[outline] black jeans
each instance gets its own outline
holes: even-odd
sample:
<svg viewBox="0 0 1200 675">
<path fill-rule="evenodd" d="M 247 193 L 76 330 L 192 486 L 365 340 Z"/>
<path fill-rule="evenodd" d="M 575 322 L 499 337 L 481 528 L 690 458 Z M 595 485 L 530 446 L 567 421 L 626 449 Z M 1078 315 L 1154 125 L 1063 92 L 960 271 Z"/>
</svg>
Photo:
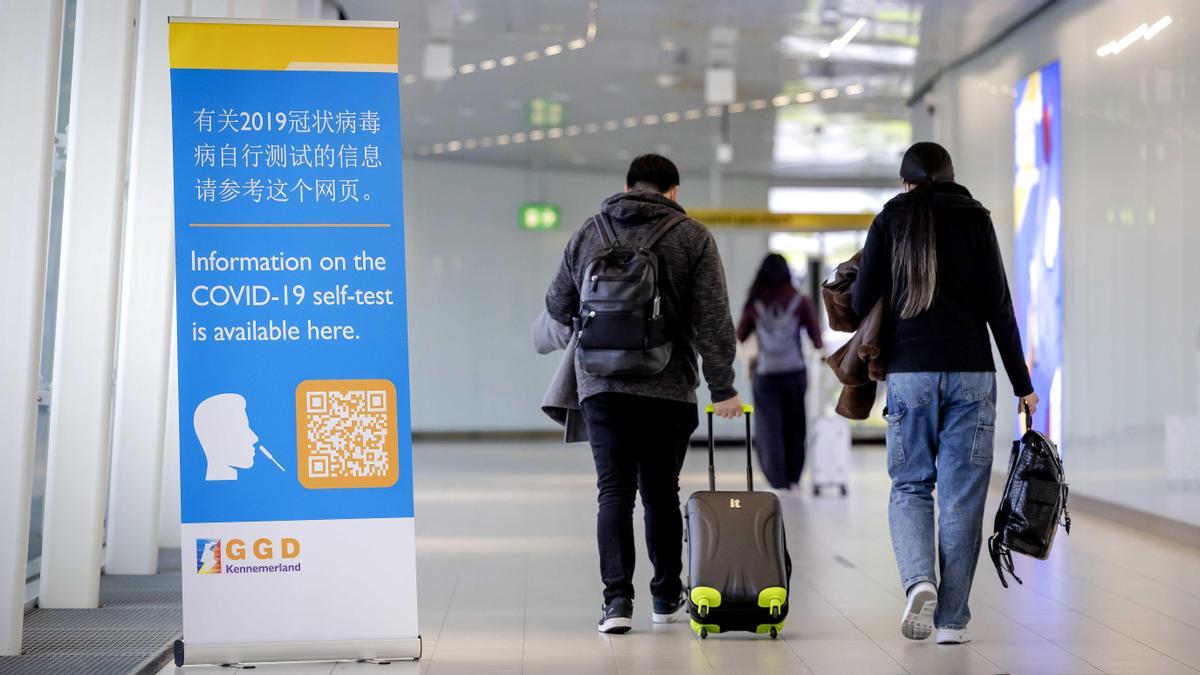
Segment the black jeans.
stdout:
<svg viewBox="0 0 1200 675">
<path fill-rule="evenodd" d="M 597 473 L 598 501 L 597 536 L 605 602 L 621 597 L 632 600 L 634 596 L 633 578 L 636 556 L 634 545 L 633 511 L 636 493 L 640 491 L 644 510 L 646 542 L 654 573 L 650 586 L 653 597 L 675 599 L 682 589 L 682 523 L 679 498 L 679 477 L 691 436 L 698 423 L 697 404 L 616 393 L 601 393 L 585 399 L 581 406 L 587 425 Z"/>
<path fill-rule="evenodd" d="M 760 467 L 772 488 L 785 488 L 799 481 L 805 464 L 807 427 L 805 404 L 807 381 L 806 371 L 802 371 L 754 376 L 753 384 L 756 425 L 755 443 L 758 453 Z"/>
</svg>

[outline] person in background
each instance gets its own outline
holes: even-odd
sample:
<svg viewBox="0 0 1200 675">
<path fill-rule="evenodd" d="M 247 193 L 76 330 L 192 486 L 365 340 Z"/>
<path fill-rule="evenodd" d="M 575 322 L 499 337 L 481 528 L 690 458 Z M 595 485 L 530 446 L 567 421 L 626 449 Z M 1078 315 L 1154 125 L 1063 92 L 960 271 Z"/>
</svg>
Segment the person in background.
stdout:
<svg viewBox="0 0 1200 675">
<path fill-rule="evenodd" d="M 652 248 L 659 258 L 662 311 L 674 346 L 665 369 L 654 375 L 596 376 L 576 366 L 578 393 L 597 472 L 598 502 L 597 534 L 604 599 L 598 630 L 605 633 L 626 633 L 632 626 L 635 559 L 633 516 L 635 497 L 640 490 L 645 516 L 645 537 L 654 572 L 650 584 L 654 623 L 671 623 L 683 617 L 687 602 L 682 580 L 682 522 L 679 498 L 679 476 L 698 417 L 696 392 L 699 382 L 698 354 L 702 359 L 703 371 L 717 416 L 729 418 L 742 416 L 742 401 L 733 385 L 736 344 L 723 268 L 715 240 L 703 224 L 686 217 L 670 228 Z M 685 213 L 677 201 L 680 178 L 674 163 L 658 154 L 635 157 L 628 170 L 624 190 L 604 200 L 601 209 L 624 244 L 639 247 L 658 225 Z M 545 300 L 549 317 L 568 327 L 580 310 L 580 288 L 585 267 L 607 248 L 595 224 L 590 219 L 570 240 Z"/>
<path fill-rule="evenodd" d="M 743 343 L 753 335 L 758 343 L 752 377 L 756 422 L 755 442 L 761 470 L 774 490 L 790 490 L 799 483 L 805 463 L 807 431 L 805 401 L 807 374 L 800 333 L 807 332 L 815 348 L 823 349 L 820 326 L 811 301 L 794 287 L 786 258 L 771 252 L 763 261 L 751 287 L 736 332 L 737 339 Z"/>
<path fill-rule="evenodd" d="M 982 521 L 992 462 L 997 397 L 995 371 L 988 331 L 989 326 L 1020 405 L 1032 414 L 1038 403 L 1023 356 L 1013 305 L 990 213 L 955 178 L 951 157 L 941 145 L 921 141 L 905 153 L 899 171 L 905 191 L 886 204 L 869 229 L 858 276 L 851 291 L 854 311 L 864 317 L 880 298 L 891 292 L 889 327 L 883 342 L 887 365 L 887 463 L 892 485 L 888 516 L 892 542 L 907 600 L 901 620 L 901 633 L 909 639 L 924 640 L 936 629 L 938 644 L 958 644 L 968 642 L 969 596 L 981 544 Z M 938 499 L 937 553 L 935 558 L 934 489 Z"/>
</svg>

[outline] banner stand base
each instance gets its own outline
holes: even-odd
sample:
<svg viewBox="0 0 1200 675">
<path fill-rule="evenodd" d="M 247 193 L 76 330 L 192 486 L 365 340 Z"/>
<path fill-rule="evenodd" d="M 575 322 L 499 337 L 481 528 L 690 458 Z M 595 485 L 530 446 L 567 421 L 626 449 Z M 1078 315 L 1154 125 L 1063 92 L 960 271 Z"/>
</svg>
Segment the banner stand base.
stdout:
<svg viewBox="0 0 1200 675">
<path fill-rule="evenodd" d="M 420 660 L 422 653 L 422 639 L 418 637 L 388 640 L 357 640 L 224 644 L 185 644 L 183 640 L 177 640 L 174 644 L 174 663 L 179 667 L 190 665 L 228 665 L 258 663 L 305 661 L 366 661 L 382 663 L 394 660 Z"/>
</svg>

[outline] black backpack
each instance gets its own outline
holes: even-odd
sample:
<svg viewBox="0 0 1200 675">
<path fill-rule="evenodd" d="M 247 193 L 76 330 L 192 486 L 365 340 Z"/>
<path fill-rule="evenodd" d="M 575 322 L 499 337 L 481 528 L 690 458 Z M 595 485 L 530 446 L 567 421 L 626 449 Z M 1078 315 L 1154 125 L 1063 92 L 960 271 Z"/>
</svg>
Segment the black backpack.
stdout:
<svg viewBox="0 0 1200 675">
<path fill-rule="evenodd" d="M 671 357 L 672 343 L 661 307 L 659 258 L 651 249 L 669 229 L 688 218 L 682 213 L 657 223 L 642 243 L 635 247 L 622 244 L 608 219 L 602 213 L 592 218 L 605 248 L 585 266 L 580 288 L 580 309 L 574 325 L 578 336 L 577 361 L 584 372 L 598 376 L 657 374 L 665 368 Z"/>
<path fill-rule="evenodd" d="M 1060 524 L 1070 533 L 1071 522 L 1067 505 L 1068 487 L 1061 458 L 1055 445 L 1042 434 L 1027 426 L 1024 436 L 1013 444 L 1007 479 L 1000 505 L 994 520 L 994 533 L 988 540 L 989 553 L 1003 586 L 1007 589 L 1006 572 L 1019 583 L 1024 583 L 1015 573 L 1012 555 L 1013 551 L 1042 560 L 1048 559 L 1054 538 Z"/>
</svg>

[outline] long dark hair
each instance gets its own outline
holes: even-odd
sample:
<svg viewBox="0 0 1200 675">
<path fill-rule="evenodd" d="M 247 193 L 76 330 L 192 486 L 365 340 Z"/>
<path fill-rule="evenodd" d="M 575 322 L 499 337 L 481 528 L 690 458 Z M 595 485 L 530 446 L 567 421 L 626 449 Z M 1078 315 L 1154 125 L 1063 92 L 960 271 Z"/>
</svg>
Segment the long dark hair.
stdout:
<svg viewBox="0 0 1200 675">
<path fill-rule="evenodd" d="M 763 260 L 748 293 L 747 300 L 748 305 L 754 301 L 764 299 L 770 291 L 784 285 L 791 285 L 791 270 L 785 258 L 777 253 L 770 253 Z"/>
<path fill-rule="evenodd" d="M 901 319 L 910 319 L 928 309 L 933 303 L 937 282 L 936 235 L 933 205 L 933 183 L 954 181 L 954 172 L 951 157 L 943 147 L 933 142 L 918 142 L 909 148 L 902 159 L 899 176 L 910 186 L 907 215 L 904 225 L 895 235 L 892 261 L 892 274 L 893 288 L 898 288 L 903 280 L 904 296 L 896 299 Z"/>
</svg>

